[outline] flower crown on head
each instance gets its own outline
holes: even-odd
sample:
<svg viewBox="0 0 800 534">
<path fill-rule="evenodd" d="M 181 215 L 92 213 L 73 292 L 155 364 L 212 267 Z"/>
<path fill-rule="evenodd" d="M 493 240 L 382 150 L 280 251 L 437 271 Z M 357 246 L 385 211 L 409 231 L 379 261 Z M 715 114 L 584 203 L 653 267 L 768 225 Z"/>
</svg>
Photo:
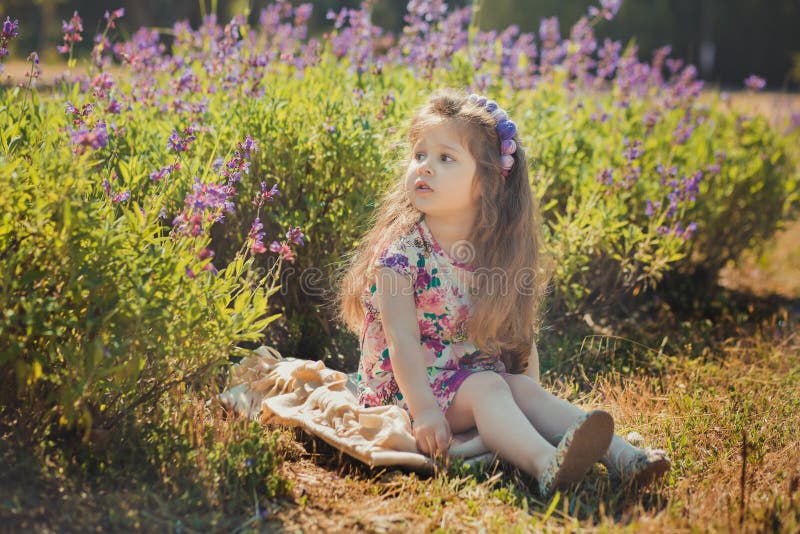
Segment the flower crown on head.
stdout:
<svg viewBox="0 0 800 534">
<path fill-rule="evenodd" d="M 475 104 L 486 109 L 492 116 L 497 121 L 495 126 L 501 145 L 501 172 L 503 176 L 507 176 L 513 166 L 515 161 L 512 155 L 516 152 L 517 146 L 513 138 L 517 132 L 517 128 L 515 123 L 509 119 L 507 113 L 494 101 L 482 96 L 473 93 L 469 95 L 468 99 Z"/>
</svg>

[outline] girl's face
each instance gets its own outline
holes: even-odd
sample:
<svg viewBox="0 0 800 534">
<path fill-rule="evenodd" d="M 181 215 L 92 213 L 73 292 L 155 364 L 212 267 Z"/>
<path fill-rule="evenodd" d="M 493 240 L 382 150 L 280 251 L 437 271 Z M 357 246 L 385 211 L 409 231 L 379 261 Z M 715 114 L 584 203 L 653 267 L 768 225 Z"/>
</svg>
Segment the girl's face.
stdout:
<svg viewBox="0 0 800 534">
<path fill-rule="evenodd" d="M 411 159 L 405 178 L 405 186 L 407 194 L 417 208 L 426 215 L 442 216 L 453 215 L 473 216 L 477 211 L 480 193 L 475 180 L 476 162 L 465 144 L 465 135 L 452 120 L 446 120 L 424 129 L 412 148 Z"/>
</svg>

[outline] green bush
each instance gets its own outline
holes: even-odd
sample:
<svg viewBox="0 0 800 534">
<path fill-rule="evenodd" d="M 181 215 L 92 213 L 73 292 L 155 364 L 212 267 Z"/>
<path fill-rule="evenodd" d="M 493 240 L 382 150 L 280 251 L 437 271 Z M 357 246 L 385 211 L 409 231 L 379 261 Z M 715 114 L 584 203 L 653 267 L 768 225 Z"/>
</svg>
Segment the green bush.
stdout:
<svg viewBox="0 0 800 534">
<path fill-rule="evenodd" d="M 153 146 L 137 145 L 137 129 L 129 128 L 99 151 L 73 154 L 61 131 L 67 124 L 60 104 L 48 99 L 25 111 L 25 92 L 3 91 L 4 107 L 0 118 L 5 154 L 0 157 L 0 244 L 0 362 L 3 402 L 33 414 L 45 426 L 56 423 L 89 431 L 93 423 L 106 427 L 116 422 L 138 404 L 155 401 L 168 388 L 178 383 L 205 382 L 219 366 L 226 364 L 240 342 L 257 340 L 275 316 L 268 313 L 268 299 L 278 288 L 272 275 L 258 277 L 246 249 L 214 276 L 209 258 L 200 259 L 199 254 L 209 243 L 209 237 L 171 236 L 159 216 L 168 196 L 157 182 L 135 191 L 130 201 L 114 201 L 113 194 L 143 182 L 139 156 L 150 157 Z M 30 139 L 30 143 L 14 143 L 8 132 Z M 113 188 L 107 195 L 101 182 L 109 177 Z"/>
<path fill-rule="evenodd" d="M 741 114 L 728 108 L 718 97 L 709 105 L 690 100 L 682 108 L 668 109 L 666 94 L 632 101 L 626 109 L 614 106 L 620 94 L 574 94 L 545 86 L 535 93 L 512 95 L 513 109 L 521 110 L 521 131 L 532 151 L 531 177 L 543 210 L 547 242 L 554 259 L 555 285 L 551 304 L 554 310 L 574 314 L 612 306 L 629 296 L 653 287 L 666 275 L 697 276 L 697 281 L 688 285 L 689 291 L 706 291 L 714 286 L 719 270 L 746 250 L 761 244 L 780 227 L 797 204 L 799 180 L 797 130 L 790 136 L 781 135 L 764 117 Z M 685 142 L 676 142 L 675 136 L 688 112 L 701 119 Z M 638 141 L 640 154 L 632 161 L 624 153 Z M 645 126 L 647 116 L 658 114 L 658 121 L 650 130 Z M 679 197 L 674 215 L 669 213 L 670 195 Z M 602 172 L 611 169 L 611 184 L 602 182 Z M 626 183 L 625 174 L 638 177 Z M 687 233 L 690 224 L 696 230 Z"/>
<path fill-rule="evenodd" d="M 557 65 L 530 87 L 505 84 L 500 61 L 487 61 L 476 71 L 467 48 L 453 49 L 420 70 L 399 60 L 362 65 L 353 48 L 343 52 L 325 39 L 311 52 L 301 52 L 297 41 L 268 39 L 240 19 L 222 28 L 209 19 L 197 33 L 176 25 L 171 53 L 163 53 L 158 34 L 142 29 L 115 52 L 122 65 L 106 70 L 102 60 L 109 48 L 99 48 L 86 78 L 70 72 L 47 97 L 27 88 L 3 88 L 0 94 L 0 362 L 4 402 L 40 415 L 44 425 L 55 422 L 88 430 L 92 424 L 111 425 L 137 405 L 149 404 L 174 383 L 202 383 L 241 348 L 267 341 L 286 354 L 309 358 L 345 357 L 331 363 L 352 368 L 358 356 L 355 338 L 340 329 L 329 306 L 336 271 L 356 244 L 379 193 L 400 174 L 404 127 L 413 109 L 439 86 L 469 87 L 485 75 L 485 92 L 510 111 L 530 156 L 530 177 L 542 210 L 547 245 L 555 272 L 547 320 L 612 307 L 660 282 L 665 275 L 707 273 L 712 278 L 727 261 L 772 234 L 797 201 L 798 129 L 781 135 L 759 117 L 745 117 L 719 100 L 699 103 L 691 73 L 678 73 L 670 83 L 631 91 L 622 74 L 597 91 L 574 82 L 564 65 Z M 252 136 L 260 146 L 249 172 L 233 183 L 235 210 L 207 213 L 197 236 L 186 236 L 172 228 L 196 182 L 221 186 L 245 136 Z M 279 241 L 289 225 L 308 234 L 293 263 L 251 251 L 254 217 L 260 217 L 268 241 Z M 279 186 L 280 195 L 262 205 L 253 203 L 263 187 Z M 197 138 L 181 150 L 170 148 L 170 136 Z M 92 147 L 102 123 L 108 141 Z M 213 249 L 217 275 L 205 250 Z M 395 50 L 402 58 L 410 45 Z"/>
</svg>

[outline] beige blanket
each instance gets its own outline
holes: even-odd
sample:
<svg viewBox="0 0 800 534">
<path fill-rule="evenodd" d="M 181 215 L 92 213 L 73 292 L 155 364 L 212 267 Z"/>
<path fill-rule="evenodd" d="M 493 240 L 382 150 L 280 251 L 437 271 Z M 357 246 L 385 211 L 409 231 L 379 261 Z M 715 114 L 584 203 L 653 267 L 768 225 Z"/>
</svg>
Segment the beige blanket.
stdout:
<svg viewBox="0 0 800 534">
<path fill-rule="evenodd" d="M 302 359 L 282 358 L 279 353 L 270 347 L 262 346 L 231 369 L 231 388 L 219 395 L 218 400 L 226 406 L 252 418 L 298 426 L 351 456 L 371 466 L 403 466 L 420 471 L 431 471 L 434 466 L 432 460 L 417 449 L 408 413 L 398 406 L 362 407 L 358 404 L 353 388 L 353 384 L 345 373 L 329 369 L 321 362 Z M 493 459 L 475 430 L 471 432 L 455 435 L 449 451 L 449 456 L 464 458 L 466 463 L 475 464 Z"/>
</svg>

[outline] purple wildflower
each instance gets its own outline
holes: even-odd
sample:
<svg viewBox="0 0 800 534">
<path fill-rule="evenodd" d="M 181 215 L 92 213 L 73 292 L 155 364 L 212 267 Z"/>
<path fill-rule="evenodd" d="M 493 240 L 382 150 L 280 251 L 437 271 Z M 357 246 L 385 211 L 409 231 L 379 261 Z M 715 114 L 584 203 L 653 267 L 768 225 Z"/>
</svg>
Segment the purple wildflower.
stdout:
<svg viewBox="0 0 800 534">
<path fill-rule="evenodd" d="M 600 182 L 606 185 L 613 185 L 613 169 L 603 169 L 597 174 L 596 179 Z"/>
<path fill-rule="evenodd" d="M 673 217 L 677 214 L 679 206 L 695 202 L 697 194 L 699 191 L 699 185 L 703 178 L 703 171 L 698 171 L 690 177 L 672 178 L 666 183 L 671 189 L 667 195 L 667 199 L 670 201 L 666 215 L 669 219 Z"/>
<path fill-rule="evenodd" d="M 336 14 L 329 10 L 326 18 L 335 20 L 334 26 L 336 31 L 329 39 L 332 51 L 337 58 L 348 56 L 352 67 L 359 75 L 368 71 L 368 66 L 374 63 L 374 41 L 382 34 L 382 29 L 372 24 L 370 11 L 365 5 L 360 9 L 353 9 L 343 8 L 341 12 Z M 412 11 L 413 7 L 410 3 L 408 10 Z"/>
<path fill-rule="evenodd" d="M 664 78 L 662 73 L 665 60 L 671 52 L 673 48 L 669 45 L 667 45 L 657 49 L 653 53 L 653 58 L 651 64 L 651 72 L 650 81 L 653 86 L 662 86 L 664 82 Z"/>
<path fill-rule="evenodd" d="M 683 181 L 683 189 L 685 196 L 685 198 L 693 202 L 696 200 L 696 195 L 699 191 L 699 185 L 702 180 L 703 176 L 703 172 L 698 170 L 695 174 L 688 178 Z"/>
<path fill-rule="evenodd" d="M 190 194 L 185 197 L 185 209 L 173 221 L 173 229 L 180 234 L 193 237 L 202 234 L 205 222 L 212 223 L 224 220 L 224 212 L 234 213 L 235 207 L 232 198 L 235 194 L 234 188 L 228 184 L 204 184 L 196 177 Z"/>
<path fill-rule="evenodd" d="M 248 135 L 245 139 L 243 143 L 238 146 L 239 150 L 241 150 L 243 154 L 249 157 L 251 152 L 258 152 L 258 147 L 256 141 L 252 137 Z"/>
<path fill-rule="evenodd" d="M 112 99 L 108 106 L 106 108 L 106 112 L 114 114 L 120 114 L 122 109 L 122 104 L 118 101 L 116 99 Z"/>
<path fill-rule="evenodd" d="M 752 91 L 759 91 L 763 89 L 766 84 L 766 80 L 753 74 L 744 80 L 744 84 L 746 88 Z"/>
<path fill-rule="evenodd" d="M 691 238 L 694 233 L 695 233 L 697 229 L 697 225 L 696 222 L 691 222 L 686 228 L 683 232 L 682 235 L 683 239 L 687 239 Z"/>
<path fill-rule="evenodd" d="M 559 26 L 559 20 L 555 17 L 541 19 L 540 24 L 539 35 L 541 40 L 540 71 L 542 75 L 546 75 L 552 70 L 554 66 L 561 62 L 566 52 L 566 46 L 561 40 Z"/>
<path fill-rule="evenodd" d="M 12 22 L 9 16 L 3 23 L 2 30 L 0 33 L 0 40 L 7 42 L 14 38 L 18 37 L 19 33 L 19 21 L 20 20 L 16 19 Z"/>
<path fill-rule="evenodd" d="M 295 259 L 295 255 L 287 243 L 278 243 L 277 241 L 273 241 L 270 245 L 269 249 L 273 252 L 277 253 L 284 259 L 293 263 Z"/>
<path fill-rule="evenodd" d="M 58 53 L 71 55 L 74 43 L 83 41 L 81 34 L 83 30 L 82 21 L 77 11 L 75 11 L 69 21 L 62 21 L 62 28 L 64 45 L 57 46 Z"/>
<path fill-rule="evenodd" d="M 653 216 L 655 212 L 655 209 L 661 209 L 661 202 L 653 202 L 649 199 L 647 199 L 646 202 L 645 215 L 649 217 Z"/>
<path fill-rule="evenodd" d="M 558 19 L 555 17 L 551 17 L 540 20 L 539 34 L 541 39 L 546 42 L 557 42 L 560 40 L 559 23 Z"/>
<path fill-rule="evenodd" d="M 91 54 L 92 59 L 95 66 L 102 71 L 110 64 L 110 59 L 106 53 L 113 50 L 111 43 L 107 36 L 109 29 L 115 26 L 113 19 L 107 21 L 106 29 L 101 33 L 96 34 L 93 40 L 95 44 L 92 49 Z"/>
<path fill-rule="evenodd" d="M 81 124 L 80 128 L 71 132 L 71 141 L 75 152 L 81 152 L 87 147 L 97 150 L 107 145 L 108 139 L 108 134 L 105 122 L 102 121 L 97 123 L 93 129 L 87 128 L 85 124 Z"/>
<path fill-rule="evenodd" d="M 176 170 L 180 170 L 180 163 L 176 161 L 176 162 L 170 165 L 162 167 L 159 170 L 155 171 L 150 174 L 150 179 L 154 181 L 158 181 L 169 175 Z"/>
<path fill-rule="evenodd" d="M 641 175 L 641 167 L 629 164 L 626 167 L 626 172 L 622 181 L 619 185 L 626 188 L 630 189 L 639 178 Z"/>
<path fill-rule="evenodd" d="M 263 201 L 272 201 L 274 197 L 280 195 L 280 192 L 277 184 L 274 184 L 271 189 L 267 190 L 267 186 L 266 182 L 261 182 L 260 186 L 262 191 L 258 194 L 252 204 L 259 206 L 263 205 Z"/>
<path fill-rule="evenodd" d="M 658 123 L 659 119 L 659 112 L 656 110 L 652 110 L 646 112 L 643 117 L 642 121 L 645 128 L 645 132 L 648 134 L 651 133 L 654 128 Z"/>
<path fill-rule="evenodd" d="M 180 76 L 177 80 L 173 80 L 171 83 L 178 93 L 190 92 L 194 92 L 196 93 L 201 91 L 201 87 L 198 76 L 194 74 L 188 67 Z"/>
<path fill-rule="evenodd" d="M 34 84 L 34 80 L 39 78 L 41 74 L 40 63 L 40 59 L 37 52 L 33 51 L 35 52 L 31 52 L 27 58 L 27 62 L 31 63 L 29 71 L 25 75 L 28 80 L 28 87 L 31 88 Z M 21 83 L 20 86 L 25 87 L 24 83 Z"/>
<path fill-rule="evenodd" d="M 12 23 L 10 17 L 7 17 L 2 26 L 2 31 L 0 31 L 0 59 L 8 55 L 8 43 L 19 35 L 19 21 L 15 19 Z M 3 67 L 0 63 L 0 73 Z"/>
<path fill-rule="evenodd" d="M 124 6 L 123 8 L 119 8 L 109 13 L 110 12 L 106 10 L 104 14 L 104 18 L 107 22 L 108 26 L 109 30 L 115 28 L 115 20 L 123 17 L 125 13 Z"/>
<path fill-rule="evenodd" d="M 641 156 L 642 152 L 640 148 L 642 144 L 642 140 L 636 140 L 631 143 L 626 137 L 623 141 L 623 145 L 626 147 L 623 151 L 623 156 L 629 161 L 633 161 L 637 159 Z"/>
<path fill-rule="evenodd" d="M 115 204 L 126 201 L 130 199 L 130 191 L 126 191 L 114 193 L 111 182 L 108 178 L 103 178 L 101 185 L 105 194 L 109 197 L 111 201 Z M 112 172 L 111 176 L 111 180 L 114 180 L 117 176 L 116 172 Z"/>
<path fill-rule="evenodd" d="M 795 112 L 790 113 L 788 120 L 788 125 L 785 131 L 784 130 L 784 135 L 788 135 L 800 126 L 800 112 Z"/>
<path fill-rule="evenodd" d="M 226 162 L 223 174 L 228 179 L 228 183 L 240 182 L 242 174 L 248 174 L 250 166 L 250 161 L 252 153 L 258 151 L 258 146 L 256 142 L 252 137 L 248 135 L 243 142 L 238 143 L 232 158 Z"/>
<path fill-rule="evenodd" d="M 114 194 L 111 199 L 113 204 L 114 203 L 118 203 L 126 201 L 130 199 L 130 191 L 125 191 Z"/>
<path fill-rule="evenodd" d="M 114 86 L 113 76 L 108 72 L 103 72 L 95 75 L 91 83 L 92 91 L 93 96 L 104 99 L 107 97 L 108 93 Z"/>
<path fill-rule="evenodd" d="M 223 175 L 229 179 L 229 183 L 237 182 L 240 181 L 243 173 L 247 173 L 249 170 L 250 163 L 246 160 L 242 158 L 233 158 L 227 162 L 223 171 Z"/>
<path fill-rule="evenodd" d="M 195 182 L 192 187 L 192 193 L 186 197 L 185 202 L 186 206 L 194 212 L 210 211 L 214 213 L 208 219 L 214 222 L 222 220 L 222 212 L 234 213 L 235 209 L 234 203 L 230 200 L 235 192 L 228 184 L 220 185 L 211 183 L 207 184 L 203 184 L 199 178 L 195 178 Z"/>
<path fill-rule="evenodd" d="M 84 104 L 80 110 L 71 103 L 69 101 L 66 105 L 66 112 L 73 114 L 73 125 L 77 127 L 84 123 L 86 119 L 93 109 L 93 105 L 90 103 Z"/>
<path fill-rule="evenodd" d="M 596 70 L 597 76 L 595 79 L 595 85 L 599 87 L 607 78 L 613 75 L 619 62 L 622 45 L 619 41 L 612 41 L 608 38 L 604 38 L 603 48 L 598 50 L 598 57 L 599 59 Z"/>
<path fill-rule="evenodd" d="M 305 245 L 303 239 L 305 236 L 299 227 L 295 228 L 296 227 L 289 226 L 289 230 L 286 234 L 287 239 L 296 244 L 301 246 Z"/>
<path fill-rule="evenodd" d="M 662 226 L 658 229 L 658 233 L 662 235 L 672 235 L 680 238 L 684 241 L 690 239 L 697 229 L 697 224 L 693 221 L 684 229 L 679 221 L 671 227 Z"/>
<path fill-rule="evenodd" d="M 619 10 L 622 2 L 622 0 L 600 0 L 600 9 L 594 6 L 590 6 L 588 12 L 591 17 L 599 16 L 607 20 L 612 20 Z"/>
<path fill-rule="evenodd" d="M 265 234 L 263 231 L 263 225 L 258 217 L 256 217 L 249 232 L 248 238 L 251 243 L 250 248 L 253 254 L 263 253 L 267 250 L 263 242 L 263 238 Z"/>
<path fill-rule="evenodd" d="M 179 233 L 188 236 L 195 237 L 201 234 L 203 230 L 203 218 L 202 214 L 182 212 L 173 221 L 173 228 Z"/>
<path fill-rule="evenodd" d="M 694 131 L 696 125 L 691 122 L 691 111 L 687 110 L 686 116 L 682 118 L 672 135 L 672 145 L 681 145 L 686 143 Z"/>
<path fill-rule="evenodd" d="M 182 135 L 177 132 L 174 128 L 168 140 L 168 148 L 179 153 L 188 150 L 190 144 L 196 140 L 195 134 L 198 128 L 191 126 L 184 129 Z"/>
</svg>

